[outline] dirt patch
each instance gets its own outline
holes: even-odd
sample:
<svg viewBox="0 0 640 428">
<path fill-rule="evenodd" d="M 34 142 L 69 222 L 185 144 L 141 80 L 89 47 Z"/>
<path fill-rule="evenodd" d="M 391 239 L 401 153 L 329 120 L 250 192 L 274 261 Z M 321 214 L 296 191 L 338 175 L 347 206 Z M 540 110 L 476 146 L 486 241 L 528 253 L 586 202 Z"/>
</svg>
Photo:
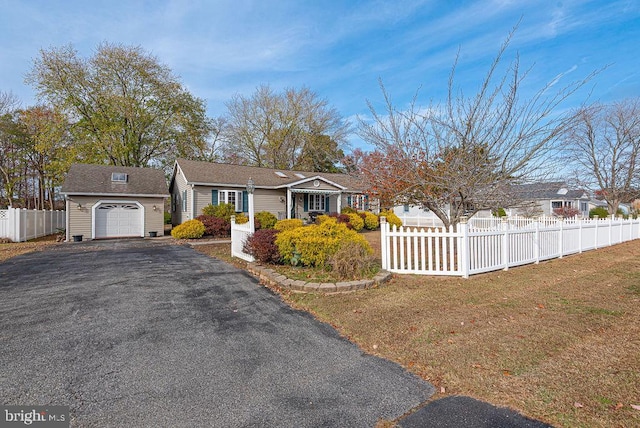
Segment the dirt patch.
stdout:
<svg viewBox="0 0 640 428">
<path fill-rule="evenodd" d="M 4 261 L 19 255 L 41 250 L 47 247 L 58 244 L 58 235 L 51 235 L 35 239 L 27 242 L 13 243 L 0 243 L 0 262 Z"/>
</svg>

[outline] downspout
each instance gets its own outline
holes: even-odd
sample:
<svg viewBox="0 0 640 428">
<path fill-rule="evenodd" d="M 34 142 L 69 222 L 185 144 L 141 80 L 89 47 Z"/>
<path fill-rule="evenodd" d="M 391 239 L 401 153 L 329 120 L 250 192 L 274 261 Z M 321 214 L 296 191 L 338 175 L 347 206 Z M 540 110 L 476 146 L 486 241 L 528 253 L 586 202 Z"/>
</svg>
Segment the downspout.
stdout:
<svg viewBox="0 0 640 428">
<path fill-rule="evenodd" d="M 191 219 L 195 219 L 196 217 L 196 208 L 195 197 L 194 184 L 191 184 L 190 194 L 191 202 Z"/>
<path fill-rule="evenodd" d="M 65 223 L 66 221 L 65 228 L 65 242 L 70 242 L 70 227 L 69 229 L 70 223 L 70 201 L 69 199 L 65 197 L 65 206 L 66 210 L 65 215 Z"/>
</svg>

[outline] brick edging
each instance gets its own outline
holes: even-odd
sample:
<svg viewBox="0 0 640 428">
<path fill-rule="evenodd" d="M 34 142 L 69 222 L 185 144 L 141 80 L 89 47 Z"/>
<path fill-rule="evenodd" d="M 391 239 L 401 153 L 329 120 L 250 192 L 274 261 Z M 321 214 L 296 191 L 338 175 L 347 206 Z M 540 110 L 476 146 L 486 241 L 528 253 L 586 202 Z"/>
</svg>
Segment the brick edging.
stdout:
<svg viewBox="0 0 640 428">
<path fill-rule="evenodd" d="M 375 275 L 372 279 L 348 281 L 349 282 L 327 283 L 306 282 L 302 280 L 294 280 L 280 274 L 274 270 L 258 264 L 247 262 L 247 269 L 250 273 L 258 278 L 261 282 L 271 286 L 275 286 L 300 292 L 312 292 L 335 293 L 346 292 L 371 288 L 375 287 L 386 282 L 391 278 L 392 273 L 382 270 Z"/>
</svg>

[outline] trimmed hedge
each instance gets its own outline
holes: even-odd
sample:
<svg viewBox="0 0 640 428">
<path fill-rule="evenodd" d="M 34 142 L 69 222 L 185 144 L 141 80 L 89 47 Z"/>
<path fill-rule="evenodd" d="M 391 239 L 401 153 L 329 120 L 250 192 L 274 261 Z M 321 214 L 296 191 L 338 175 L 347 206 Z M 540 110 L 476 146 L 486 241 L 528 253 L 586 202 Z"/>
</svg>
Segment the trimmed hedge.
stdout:
<svg viewBox="0 0 640 428">
<path fill-rule="evenodd" d="M 345 223 L 338 223 L 336 219 L 328 218 L 321 223 L 283 231 L 278 234 L 275 241 L 283 262 L 288 264 L 321 267 L 326 265 L 328 259 L 347 243 L 351 242 L 362 247 L 367 254 L 372 254 L 372 249 L 364 237 L 353 230 L 349 229 Z"/>
<path fill-rule="evenodd" d="M 265 229 L 273 229 L 278 220 L 276 216 L 270 212 L 266 211 L 262 211 L 255 214 L 256 229 L 258 226 L 258 221 L 260 225 L 260 228 Z"/>
<path fill-rule="evenodd" d="M 203 223 L 197 219 L 193 219 L 185 222 L 179 225 L 172 229 L 171 234 L 173 238 L 180 239 L 196 239 L 200 238 L 204 235 L 205 231 L 205 227 Z"/>
<path fill-rule="evenodd" d="M 402 226 L 402 222 L 400 219 L 393 211 L 389 210 L 382 210 L 380 214 L 381 218 L 382 216 L 386 217 L 387 223 L 389 223 L 391 227 L 395 225 L 398 228 Z"/>
<path fill-rule="evenodd" d="M 364 227 L 368 230 L 375 230 L 379 228 L 379 217 L 373 213 L 371 212 L 364 212 L 365 217 L 364 220 Z"/>
<path fill-rule="evenodd" d="M 304 224 L 302 220 L 300 219 L 286 219 L 277 221 L 273 228 L 279 231 L 285 231 L 294 229 L 302 227 Z"/>
</svg>

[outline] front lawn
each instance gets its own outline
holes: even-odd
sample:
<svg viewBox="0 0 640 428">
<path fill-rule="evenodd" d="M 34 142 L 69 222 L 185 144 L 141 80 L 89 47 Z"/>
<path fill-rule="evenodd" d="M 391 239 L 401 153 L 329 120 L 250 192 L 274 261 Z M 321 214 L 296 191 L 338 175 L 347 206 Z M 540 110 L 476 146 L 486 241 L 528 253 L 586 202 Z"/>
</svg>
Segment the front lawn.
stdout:
<svg viewBox="0 0 640 428">
<path fill-rule="evenodd" d="M 636 241 L 534 265 L 472 277 L 468 279 L 395 274 L 393 281 L 379 288 L 339 295 L 283 293 L 285 299 L 298 308 L 306 310 L 333 326 L 367 352 L 395 361 L 433 383 L 439 392 L 435 398 L 453 394 L 468 395 L 498 405 L 511 407 L 529 416 L 558 426 L 575 427 L 640 426 L 640 410 L 631 407 L 640 405 L 640 244 Z"/>
</svg>

